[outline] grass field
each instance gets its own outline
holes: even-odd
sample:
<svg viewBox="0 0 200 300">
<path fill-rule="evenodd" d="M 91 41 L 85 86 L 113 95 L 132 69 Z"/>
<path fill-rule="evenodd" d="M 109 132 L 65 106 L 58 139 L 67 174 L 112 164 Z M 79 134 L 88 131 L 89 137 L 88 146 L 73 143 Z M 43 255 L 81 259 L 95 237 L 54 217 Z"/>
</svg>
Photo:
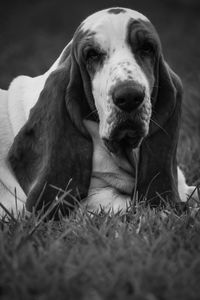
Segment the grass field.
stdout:
<svg viewBox="0 0 200 300">
<path fill-rule="evenodd" d="M 163 218 L 161 213 L 144 208 L 140 205 L 135 214 L 131 213 L 122 219 L 117 216 L 109 217 L 105 215 L 90 217 L 85 213 L 80 213 L 60 222 L 41 222 L 34 218 L 11 221 L 7 224 L 2 224 L 2 229 L 0 233 L 0 299 L 86 299 L 90 300 L 109 299 L 136 299 L 140 300 L 173 299 L 199 299 L 200 289 L 199 281 L 200 277 L 200 218 L 198 214 L 194 217 L 188 214 L 179 217 L 173 213 L 168 217 Z"/>
<path fill-rule="evenodd" d="M 178 216 L 172 211 L 163 215 L 162 211 L 151 210 L 140 205 L 124 217 L 103 215 L 90 217 L 86 212 L 78 212 L 69 218 L 56 222 L 43 222 L 42 218 L 33 216 L 28 218 L 22 216 L 17 219 L 0 220 L 0 299 L 73 299 L 96 300 L 104 299 L 171 300 L 196 300 L 200 298 L 200 216 L 198 212 L 189 212 Z M 70 4 L 63 0 L 23 1 L 8 2 L 3 3 L 0 12 L 0 87 L 7 88 L 11 79 L 19 74 L 37 75 L 46 70 L 59 54 L 66 43 L 72 36 L 75 29 L 82 19 L 95 10 L 110 6 L 124 6 L 139 10 L 148 16 L 156 26 L 161 38 L 166 59 L 177 73 L 181 76 L 184 85 L 185 93 L 183 108 L 183 117 L 178 152 L 178 161 L 186 173 L 187 181 L 194 184 L 200 183 L 200 54 L 199 50 L 200 24 L 200 7 L 197 1 L 191 1 L 195 6 L 188 5 L 189 1 L 156 0 L 152 1 L 138 0 L 111 1 L 107 0 L 82 2 L 74 1 Z"/>
</svg>

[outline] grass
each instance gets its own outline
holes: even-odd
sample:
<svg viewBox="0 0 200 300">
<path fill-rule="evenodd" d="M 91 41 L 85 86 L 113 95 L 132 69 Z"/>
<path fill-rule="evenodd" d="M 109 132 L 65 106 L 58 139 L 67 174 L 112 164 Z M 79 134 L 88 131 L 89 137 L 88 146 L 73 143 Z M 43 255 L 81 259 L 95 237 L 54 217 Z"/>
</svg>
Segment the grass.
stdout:
<svg viewBox="0 0 200 300">
<path fill-rule="evenodd" d="M 106 299 L 169 300 L 199 300 L 200 290 L 200 216 L 198 210 L 176 215 L 174 211 L 152 210 L 140 203 L 134 211 L 130 211 L 126 216 L 109 216 L 104 213 L 92 217 L 83 211 L 78 211 L 69 217 L 56 222 L 51 221 L 45 222 L 43 217 L 33 215 L 27 218 L 24 213 L 16 219 L 9 216 L 0 220 L 0 299 L 67 299 L 102 300 Z M 167 60 L 181 77 L 184 84 L 185 94 L 183 108 L 183 117 L 178 150 L 178 161 L 186 174 L 188 183 L 193 184 L 200 183 L 200 75 L 200 60 L 198 42 L 200 31 L 199 6 L 192 7 L 180 5 L 181 1 L 159 0 L 146 1 L 142 0 L 109 0 L 80 2 L 74 1 L 69 5 L 68 1 L 60 0 L 21 1 L 11 3 L 6 2 L 0 11 L 1 28 L 0 39 L 0 86 L 7 88 L 11 79 L 19 74 L 35 76 L 46 70 L 59 54 L 81 20 L 93 11 L 110 6 L 122 5 L 142 11 L 152 20 L 159 32 Z"/>
<path fill-rule="evenodd" d="M 178 216 L 174 213 L 163 215 L 162 211 L 145 208 L 140 204 L 137 208 L 135 213 L 131 212 L 125 216 L 109 216 L 103 213 L 100 215 L 91 217 L 85 212 L 80 211 L 66 219 L 59 221 L 40 222 L 38 227 L 38 219 L 35 215 L 28 218 L 21 216 L 17 221 L 1 222 L 0 247 L 0 299 L 119 299 L 145 299 L 149 300 L 164 299 L 197 299 L 200 292 L 200 258 L 199 254 L 200 248 L 200 216 L 198 212 L 193 215 L 189 213 Z"/>
</svg>

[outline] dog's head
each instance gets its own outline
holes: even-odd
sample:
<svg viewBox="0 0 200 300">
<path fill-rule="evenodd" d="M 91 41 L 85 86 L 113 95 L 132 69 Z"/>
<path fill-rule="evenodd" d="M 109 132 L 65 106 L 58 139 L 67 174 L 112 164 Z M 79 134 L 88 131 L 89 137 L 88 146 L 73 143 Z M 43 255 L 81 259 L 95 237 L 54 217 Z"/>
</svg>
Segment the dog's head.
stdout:
<svg viewBox="0 0 200 300">
<path fill-rule="evenodd" d="M 10 162 L 21 184 L 28 195 L 28 204 L 29 208 L 33 206 L 35 200 L 40 194 L 45 182 L 63 188 L 72 177 L 73 190 L 83 191 L 84 197 L 89 186 L 92 160 L 92 147 L 88 132 L 83 123 L 83 119 L 92 119 L 99 122 L 99 134 L 109 151 L 118 155 L 140 146 L 140 179 L 141 185 L 137 188 L 144 193 L 153 177 L 159 172 L 161 172 L 160 180 L 155 184 L 151 185 L 152 193 L 164 191 L 167 187 L 176 194 L 176 182 L 175 160 L 180 110 L 180 92 L 180 83 L 177 77 L 166 64 L 163 58 L 159 37 L 150 21 L 143 15 L 133 10 L 120 8 L 113 8 L 98 12 L 88 17 L 77 29 L 71 42 L 62 53 L 60 57 L 54 65 L 54 70 L 49 76 L 35 106 L 32 110 L 29 119 L 16 138 L 10 152 Z M 44 202 L 51 201 L 55 194 L 46 189 L 42 197 Z M 77 194 L 72 192 L 72 197 Z M 158 184 L 164 180 L 164 184 Z"/>
<path fill-rule="evenodd" d="M 150 123 L 152 115 L 153 101 L 153 94 L 157 88 L 158 78 L 158 64 L 161 57 L 161 47 L 159 38 L 154 28 L 148 19 L 140 13 L 127 9 L 109 9 L 97 13 L 87 18 L 80 26 L 74 36 L 74 47 L 75 57 L 81 69 L 82 77 L 87 80 L 86 94 L 89 89 L 93 95 L 89 97 L 91 109 L 95 111 L 99 119 L 99 134 L 110 151 L 116 154 L 120 151 L 127 147 L 134 148 L 138 147 L 144 138 L 148 135 Z"/>
<path fill-rule="evenodd" d="M 164 194 L 174 200 L 178 200 L 176 165 L 176 152 L 181 112 L 182 86 L 179 78 L 169 67 L 164 59 L 160 39 L 153 25 L 145 16 L 133 10 L 121 8 L 114 8 L 101 11 L 87 18 L 80 26 L 74 36 L 75 47 L 74 52 L 80 68 L 85 87 L 85 94 L 87 94 L 93 115 L 95 111 L 99 121 L 99 134 L 109 151 L 120 157 L 130 155 L 131 149 L 140 148 L 139 176 L 138 190 L 141 195 L 147 195 L 152 199 L 157 198 L 156 194 Z"/>
</svg>

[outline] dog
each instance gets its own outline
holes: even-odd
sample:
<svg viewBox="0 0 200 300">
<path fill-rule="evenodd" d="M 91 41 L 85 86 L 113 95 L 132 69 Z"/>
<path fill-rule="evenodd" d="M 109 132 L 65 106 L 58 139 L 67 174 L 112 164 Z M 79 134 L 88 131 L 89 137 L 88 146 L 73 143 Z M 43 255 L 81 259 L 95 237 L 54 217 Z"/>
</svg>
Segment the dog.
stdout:
<svg viewBox="0 0 200 300">
<path fill-rule="evenodd" d="M 182 89 L 181 81 L 164 60 L 160 39 L 153 25 L 142 13 L 126 8 L 110 8 L 92 14 L 80 24 L 72 39 L 64 49 L 59 57 L 46 73 L 37 77 L 19 76 L 12 81 L 7 91 L 0 90 L 0 194 L 3 207 L 16 213 L 25 208 L 29 213 L 36 209 L 47 208 L 61 196 L 64 200 L 58 204 L 60 211 L 66 215 L 75 207 L 78 201 L 90 211 L 99 212 L 102 208 L 106 211 L 125 212 L 132 202 L 134 190 L 139 200 L 143 199 L 152 206 L 158 206 L 163 198 L 170 204 L 185 202 L 194 188 L 187 185 L 183 173 L 177 166 L 176 155 L 181 115 Z M 196 190 L 193 196 L 197 197 Z"/>
</svg>

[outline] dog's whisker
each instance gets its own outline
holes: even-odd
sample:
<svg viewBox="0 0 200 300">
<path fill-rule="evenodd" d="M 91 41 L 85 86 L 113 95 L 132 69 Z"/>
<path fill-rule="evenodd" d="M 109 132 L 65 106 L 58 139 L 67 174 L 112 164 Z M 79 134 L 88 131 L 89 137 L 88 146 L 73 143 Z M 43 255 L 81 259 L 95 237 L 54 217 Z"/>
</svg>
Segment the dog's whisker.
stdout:
<svg viewBox="0 0 200 300">
<path fill-rule="evenodd" d="M 92 115 L 96 113 L 97 111 L 97 109 L 95 109 L 89 113 L 86 117 L 87 118 Z"/>
<path fill-rule="evenodd" d="M 168 136 L 169 136 L 169 135 L 165 129 L 157 122 L 151 118 L 151 121 L 158 127 Z"/>
<path fill-rule="evenodd" d="M 161 86 L 159 85 L 154 85 L 153 88 L 159 88 Z"/>
</svg>

